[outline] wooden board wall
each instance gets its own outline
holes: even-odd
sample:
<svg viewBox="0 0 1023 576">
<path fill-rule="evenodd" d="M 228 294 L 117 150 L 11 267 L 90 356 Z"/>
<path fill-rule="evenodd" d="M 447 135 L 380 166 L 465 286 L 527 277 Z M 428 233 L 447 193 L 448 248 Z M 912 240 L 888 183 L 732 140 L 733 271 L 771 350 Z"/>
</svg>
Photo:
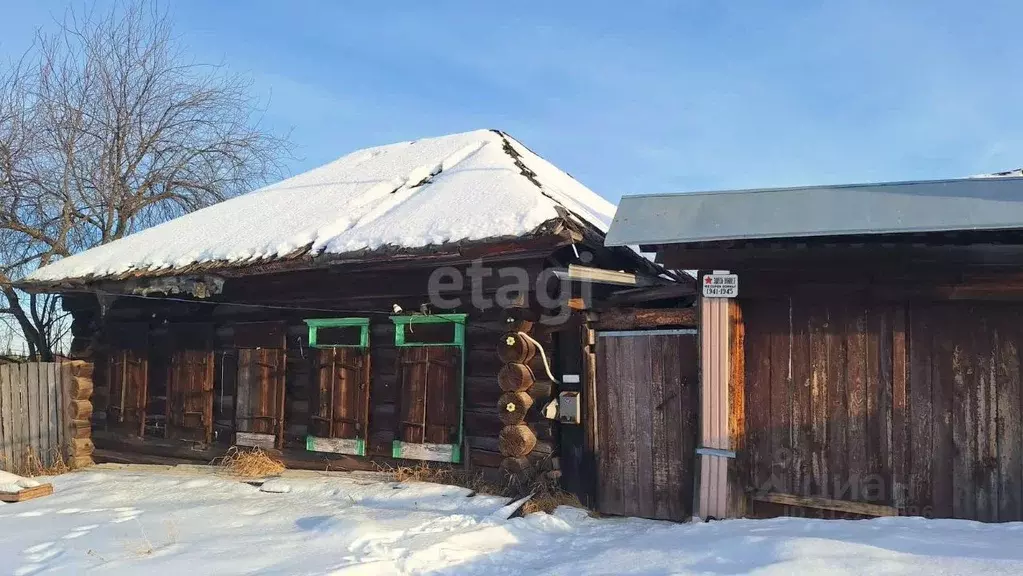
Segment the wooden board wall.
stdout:
<svg viewBox="0 0 1023 576">
<path fill-rule="evenodd" d="M 898 508 L 901 514 L 997 521 L 1023 520 L 1023 436 L 1021 430 L 1020 350 L 1023 345 L 1023 305 L 982 301 L 894 303 L 841 302 L 805 299 L 742 301 L 745 330 L 746 450 L 741 453 L 750 489 L 888 505 Z"/>
</svg>

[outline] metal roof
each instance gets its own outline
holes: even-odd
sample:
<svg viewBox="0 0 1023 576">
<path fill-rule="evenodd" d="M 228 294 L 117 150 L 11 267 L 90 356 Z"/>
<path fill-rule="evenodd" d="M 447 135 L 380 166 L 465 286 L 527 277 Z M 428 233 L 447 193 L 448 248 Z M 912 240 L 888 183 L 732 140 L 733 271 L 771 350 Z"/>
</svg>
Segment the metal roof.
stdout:
<svg viewBox="0 0 1023 576">
<path fill-rule="evenodd" d="M 1023 229 L 1023 177 L 983 177 L 964 179 L 688 193 L 623 197 L 605 240 L 607 246 L 665 244 L 765 238 L 786 238 L 972 230 Z"/>
</svg>

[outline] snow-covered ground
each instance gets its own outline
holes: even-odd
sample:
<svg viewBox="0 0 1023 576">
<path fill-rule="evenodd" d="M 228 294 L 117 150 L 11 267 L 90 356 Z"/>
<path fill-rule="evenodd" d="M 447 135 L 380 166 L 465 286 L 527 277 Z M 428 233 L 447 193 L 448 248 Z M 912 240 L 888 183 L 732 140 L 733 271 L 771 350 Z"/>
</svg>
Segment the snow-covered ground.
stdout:
<svg viewBox="0 0 1023 576">
<path fill-rule="evenodd" d="M 469 496 L 465 489 L 429 484 L 396 484 L 353 477 L 273 480 L 266 488 L 279 491 L 273 494 L 243 483 L 208 475 L 106 470 L 54 477 L 55 495 L 28 502 L 0 506 L 0 574 L 163 574 L 196 576 L 203 574 L 479 574 L 488 576 L 531 574 L 902 574 L 1023 574 L 1023 523 L 988 525 L 971 522 L 896 518 L 865 521 L 831 521 L 792 519 L 727 521 L 682 525 L 633 519 L 594 519 L 577 510 L 562 508 L 555 514 L 506 519 L 503 499 Z"/>
</svg>

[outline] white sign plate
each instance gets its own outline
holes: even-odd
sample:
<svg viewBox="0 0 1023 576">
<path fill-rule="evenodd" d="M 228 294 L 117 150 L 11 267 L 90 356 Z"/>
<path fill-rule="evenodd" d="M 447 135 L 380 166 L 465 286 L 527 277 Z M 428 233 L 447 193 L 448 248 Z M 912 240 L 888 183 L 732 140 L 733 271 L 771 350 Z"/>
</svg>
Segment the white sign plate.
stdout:
<svg viewBox="0 0 1023 576">
<path fill-rule="evenodd" d="M 704 297 L 721 298 L 735 298 L 738 294 L 738 276 L 735 274 L 725 274 L 715 273 L 713 274 L 705 274 L 702 279 L 702 293 Z"/>
</svg>

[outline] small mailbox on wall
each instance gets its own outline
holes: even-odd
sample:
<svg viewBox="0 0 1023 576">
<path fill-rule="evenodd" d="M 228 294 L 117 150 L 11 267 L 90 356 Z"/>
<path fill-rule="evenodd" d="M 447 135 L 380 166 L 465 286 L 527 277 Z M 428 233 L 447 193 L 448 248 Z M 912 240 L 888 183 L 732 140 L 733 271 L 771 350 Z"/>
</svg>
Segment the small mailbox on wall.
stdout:
<svg viewBox="0 0 1023 576">
<path fill-rule="evenodd" d="M 560 393 L 558 408 L 560 422 L 570 424 L 579 424 L 581 421 L 580 393 L 575 391 L 565 391 Z"/>
</svg>

